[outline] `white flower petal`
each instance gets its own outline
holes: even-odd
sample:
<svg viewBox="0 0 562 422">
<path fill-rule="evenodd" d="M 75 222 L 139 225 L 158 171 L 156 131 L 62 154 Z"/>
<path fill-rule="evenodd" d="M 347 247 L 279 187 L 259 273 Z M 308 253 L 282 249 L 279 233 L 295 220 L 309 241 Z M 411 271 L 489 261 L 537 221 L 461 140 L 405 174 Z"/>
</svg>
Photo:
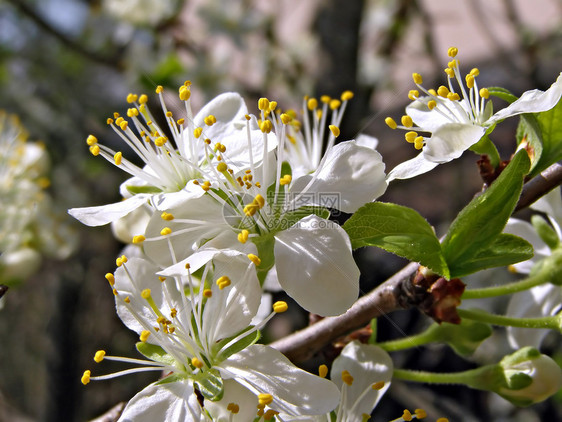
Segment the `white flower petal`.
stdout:
<svg viewBox="0 0 562 422">
<path fill-rule="evenodd" d="M 291 187 L 292 196 L 308 187 L 306 193 L 314 193 L 313 205 L 326 206 L 350 213 L 355 212 L 360 206 L 377 198 L 385 192 L 387 185 L 384 172 L 385 166 L 382 160 L 382 156 L 375 150 L 359 145 L 354 141 L 347 141 L 336 145 L 329 150 L 323 159 L 323 165 L 314 174 L 303 176 L 296 180 Z M 335 204 L 331 205 L 329 195 L 334 198 Z M 315 179 L 309 187 L 308 183 L 316 175 Z M 323 198 L 327 198 L 327 204 L 323 203 Z"/>
<path fill-rule="evenodd" d="M 517 272 L 525 274 L 529 274 L 533 266 L 539 261 L 550 255 L 551 253 L 550 249 L 538 235 L 533 226 L 529 223 L 525 221 L 513 218 L 510 218 L 508 221 L 504 230 L 505 233 L 512 234 L 521 237 L 529 242 L 533 247 L 534 251 L 534 255 L 531 259 L 514 264 L 513 265 Z"/>
<path fill-rule="evenodd" d="M 347 370 L 353 378 L 352 386 L 347 386 L 347 398 L 345 412 L 348 422 L 361 422 L 363 414 L 370 414 L 389 387 L 393 371 L 393 363 L 388 353 L 379 347 L 374 345 L 362 344 L 355 340 L 344 347 L 341 354 L 334 361 L 331 371 L 331 378 L 338 387 L 342 389 L 342 371 Z M 380 390 L 372 390 L 372 385 L 378 382 L 385 382 L 384 387 Z"/>
<path fill-rule="evenodd" d="M 361 146 L 369 148 L 374 150 L 377 148 L 378 144 L 378 139 L 372 136 L 365 134 L 360 134 L 356 137 L 355 141 L 358 146 Z"/>
<path fill-rule="evenodd" d="M 549 219 L 557 233 L 560 239 L 562 239 L 562 198 L 561 194 L 562 188 L 558 188 L 553 190 L 546 195 L 542 197 L 530 206 L 532 209 L 546 213 Z"/>
<path fill-rule="evenodd" d="M 463 152 L 479 141 L 486 131 L 484 127 L 470 124 L 450 123 L 439 127 L 433 132 L 431 137 L 426 143 L 423 149 L 424 157 L 430 161 L 440 163 L 448 162 L 461 156 Z"/>
<path fill-rule="evenodd" d="M 68 210 L 68 213 L 82 223 L 88 226 L 99 226 L 104 225 L 123 217 L 146 203 L 151 196 L 147 194 L 138 194 L 120 202 L 106 205 L 92 207 L 74 208 Z"/>
<path fill-rule="evenodd" d="M 203 128 L 205 138 L 209 138 L 216 142 L 222 142 L 221 138 L 232 133 L 235 128 L 234 124 L 245 119 L 245 116 L 248 112 L 247 108 L 243 99 L 238 93 L 233 92 L 229 92 L 218 95 L 208 103 L 198 112 L 194 118 L 194 126 Z M 216 116 L 217 122 L 211 126 L 207 126 L 204 122 L 204 119 L 210 115 Z"/>
<path fill-rule="evenodd" d="M 120 417 L 118 422 L 144 422 L 167 421 L 197 422 L 210 420 L 204 414 L 199 404 L 193 388 L 190 382 L 186 381 L 167 383 L 159 385 L 151 384 L 133 397 L 128 403 Z"/>
<path fill-rule="evenodd" d="M 305 309 L 310 312 L 324 316 L 342 314 L 351 306 L 358 297 L 359 289 L 359 270 L 353 259 L 350 242 L 346 232 L 334 222 L 322 219 L 315 215 L 310 215 L 286 230 L 278 233 L 275 237 L 274 253 L 279 282 L 285 291 Z"/>
<path fill-rule="evenodd" d="M 433 132 L 443 125 L 450 124 L 452 115 L 448 109 L 438 104 L 438 106 L 432 110 L 428 108 L 427 104 L 431 97 L 420 97 L 418 100 L 411 103 L 406 107 L 406 114 L 410 116 L 415 124 L 424 130 L 424 131 Z"/>
<path fill-rule="evenodd" d="M 121 297 L 129 297 L 131 303 L 127 304 L 122 300 L 116 300 L 117 314 L 128 328 L 138 333 L 140 333 L 150 327 L 156 325 L 156 317 L 147 300 L 142 298 L 141 294 L 144 289 L 150 289 L 152 298 L 157 306 L 164 315 L 169 316 L 173 307 L 180 309 L 184 308 L 184 305 L 177 289 L 170 289 L 169 296 L 165 295 L 161 283 L 156 274 L 159 268 L 145 259 L 137 258 L 130 258 L 125 265 L 118 268 L 115 272 L 115 283 L 114 287 Z M 128 309 L 130 306 L 133 310 L 134 314 Z M 174 282 L 172 279 L 166 282 Z"/>
<path fill-rule="evenodd" d="M 267 346 L 255 344 L 233 355 L 219 365 L 219 369 L 225 378 L 231 377 L 255 393 L 267 393 L 272 395 L 274 399 L 270 406 L 274 410 L 292 415 L 318 415 L 328 413 L 337 406 L 340 394 L 336 386 L 330 381 L 311 374 L 295 366 L 283 355 L 279 351 Z"/>
<path fill-rule="evenodd" d="M 258 401 L 256 394 L 246 388 L 232 379 L 226 379 L 224 382 L 224 394 L 221 400 L 215 402 L 205 399 L 204 403 L 205 409 L 209 412 L 214 422 L 246 422 L 251 421 L 256 417 Z M 227 410 L 227 406 L 231 403 L 239 405 L 239 413 L 233 414 Z"/>
<path fill-rule="evenodd" d="M 562 287 L 550 284 L 546 284 L 534 287 L 529 290 L 514 294 L 511 298 L 506 312 L 507 316 L 521 318 L 535 318 L 554 315 L 562 308 Z M 536 329 L 512 327 L 507 327 L 507 333 L 509 342 L 512 348 L 517 349 L 526 346 L 533 346 L 538 349 L 543 339 L 551 330 L 545 329 Z"/>
<path fill-rule="evenodd" d="M 415 157 L 400 164 L 393 168 L 387 176 L 387 182 L 390 182 L 396 179 L 406 179 L 414 177 L 428 172 L 437 167 L 438 163 L 427 160 L 423 152 Z"/>
<path fill-rule="evenodd" d="M 493 123 L 506 118 L 524 113 L 534 113 L 546 111 L 551 109 L 559 102 L 562 95 L 562 72 L 547 91 L 535 90 L 528 91 L 522 94 L 520 98 L 505 108 L 499 111 L 490 118 L 487 123 Z"/>
<path fill-rule="evenodd" d="M 231 336 L 247 328 L 257 312 L 260 304 L 261 296 L 261 290 L 254 264 L 245 257 L 238 256 L 236 257 L 219 254 L 213 260 L 215 271 L 212 287 L 212 297 L 207 300 L 203 314 L 203 329 L 206 333 L 207 341 L 212 344 L 220 340 Z M 217 279 L 224 276 L 228 277 L 231 281 L 231 285 L 221 290 L 216 283 Z"/>
</svg>

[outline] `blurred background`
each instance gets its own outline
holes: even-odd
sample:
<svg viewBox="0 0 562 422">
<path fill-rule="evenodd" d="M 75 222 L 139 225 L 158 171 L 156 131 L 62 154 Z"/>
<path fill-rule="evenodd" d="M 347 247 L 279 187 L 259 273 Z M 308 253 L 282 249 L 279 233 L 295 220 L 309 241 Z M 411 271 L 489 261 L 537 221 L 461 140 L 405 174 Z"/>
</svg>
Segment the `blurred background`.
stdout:
<svg viewBox="0 0 562 422">
<path fill-rule="evenodd" d="M 391 131 L 384 123 L 385 116 L 401 117 L 414 71 L 422 74 L 426 88 L 443 84 L 448 47 L 457 46 L 462 70 L 480 67 L 479 86 L 503 86 L 518 95 L 529 88 L 547 89 L 562 69 L 562 0 L 324 0 L 280 0 L 273 2 L 250 0 L 1 0 L 0 5 L 0 109 L 18 115 L 31 140 L 43 142 L 50 157 L 49 193 L 66 235 L 77 239 L 73 255 L 64 260 L 44 258 L 40 270 L 5 294 L 0 315 L 0 421 L 86 421 L 100 415 L 119 402 L 128 400 L 155 377 L 139 374 L 82 386 L 79 379 L 84 369 L 93 367 L 92 354 L 102 348 L 114 355 L 135 357 L 136 335 L 125 328 L 115 314 L 113 296 L 103 275 L 114 270 L 116 256 L 122 247 L 114 238 L 109 227 L 87 228 L 65 215 L 66 208 L 106 204 L 119 200 L 118 186 L 127 176 L 103 160 L 90 155 L 84 139 L 92 133 L 108 147 L 121 142 L 104 122 L 114 111 L 125 112 L 127 93 L 147 93 L 153 103 L 155 86 L 164 85 L 170 107 L 178 103 L 176 87 L 191 79 L 195 109 L 222 91 L 240 91 L 251 111 L 257 111 L 257 99 L 264 96 L 279 102 L 281 108 L 300 108 L 303 96 L 337 95 L 349 89 L 356 93 L 345 115 L 341 139 L 350 139 L 362 132 L 376 136 L 388 170 L 416 154 L 399 133 Z M 374 413 L 373 421 L 386 421 L 400 416 L 404 408 L 425 407 L 433 420 L 442 415 L 452 421 L 528 421 L 562 419 L 561 395 L 529 409 L 518 409 L 495 396 L 458 387 L 434 388 L 395 382 Z M 412 181 L 396 181 L 381 199 L 415 208 L 434 225 L 440 236 L 455 215 L 482 186 L 473 154 Z M 396 366 L 437 371 L 459 371 L 475 365 L 456 356 L 444 345 L 396 354 Z M 367 292 L 403 266 L 405 262 L 378 250 L 364 249 L 356 253 L 363 274 L 362 289 Z M 429 323 L 426 318 L 410 311 L 393 313 L 379 322 L 380 340 L 398 338 L 402 331 L 413 335 Z M 509 352 L 500 330 L 474 360 L 491 363 Z M 308 323 L 306 315 L 296 314 L 274 324 L 270 336 L 281 336 Z M 504 160 L 514 149 L 514 127 L 493 133 Z M 560 360 L 560 336 L 552 335 L 545 341 L 544 350 Z M 499 269 L 469 282 L 484 284 L 511 276 Z M 490 304 L 498 313 L 505 309 L 504 302 Z M 104 373 L 114 370 L 110 363 L 104 363 Z"/>
</svg>

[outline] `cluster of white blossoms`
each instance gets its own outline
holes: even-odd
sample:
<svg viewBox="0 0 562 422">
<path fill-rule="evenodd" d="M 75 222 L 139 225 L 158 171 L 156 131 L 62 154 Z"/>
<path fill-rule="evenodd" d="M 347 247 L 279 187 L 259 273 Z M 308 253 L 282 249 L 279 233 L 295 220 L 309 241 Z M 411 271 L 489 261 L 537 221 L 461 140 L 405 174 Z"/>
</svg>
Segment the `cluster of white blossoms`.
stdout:
<svg viewBox="0 0 562 422">
<path fill-rule="evenodd" d="M 67 225 L 61 221 L 65 214 L 57 215 L 46 189 L 50 184 L 47 174 L 49 167 L 49 158 L 42 143 L 27 142 L 28 135 L 16 116 L 0 111 L 0 196 L 2 203 L 0 210 L 0 283 L 9 285 L 25 279 L 37 271 L 41 262 L 41 256 L 46 255 L 60 259 L 66 258 L 72 251 L 75 243 Z"/>
<path fill-rule="evenodd" d="M 316 421 L 365 422 L 389 386 L 394 370 L 389 354 L 378 346 L 351 341 L 331 365 L 331 380 L 325 379 L 329 367 L 322 365 L 317 376 L 297 368 L 277 350 L 259 343 L 261 329 L 277 314 L 288 310 L 285 302 L 268 303 L 266 289 L 282 289 L 305 310 L 323 317 L 344 314 L 359 297 L 359 270 L 353 258 L 350 238 L 344 229 L 329 219 L 331 213 L 352 213 L 383 195 L 390 180 L 417 176 L 455 158 L 480 141 L 494 124 L 509 116 L 551 109 L 562 96 L 562 77 L 546 92 L 530 91 L 493 116 L 488 91 L 477 87 L 478 70 L 473 68 L 462 83 L 456 49 L 452 48 L 447 69 L 448 86 L 426 91 L 418 73 L 413 80 L 425 96 L 414 90 L 409 95 L 413 101 L 400 121 L 408 139 L 421 155 L 398 166 L 388 176 L 375 139 L 364 135 L 336 144 L 344 111 L 353 94 L 347 90 L 339 97 L 304 98 L 302 111 L 281 110 L 277 103 L 264 97 L 258 100 L 256 116 L 250 113 L 242 97 L 236 93 L 220 94 L 195 114 L 191 106 L 191 83 L 187 80 L 177 91 L 184 110 L 172 112 L 166 104 L 162 86 L 156 89 L 164 116 L 151 114 L 147 95 L 128 94 L 129 107 L 123 116 L 116 112 L 107 122 L 124 143 L 125 151 L 111 149 L 91 134 L 86 140 L 91 153 L 107 160 L 132 176 L 119 187 L 123 200 L 113 204 L 68 210 L 70 214 L 88 226 L 112 225 L 115 235 L 129 245 L 116 262 L 116 271 L 105 275 L 115 296 L 117 312 L 126 326 L 139 334 L 138 350 L 146 359 L 109 356 L 102 349 L 95 354 L 94 361 L 115 360 L 135 366 L 109 375 L 96 375 L 87 369 L 82 378 L 83 384 L 141 371 L 159 371 L 163 377 L 137 394 L 127 405 L 119 421 Z M 405 412 L 397 421 L 425 418 L 425 412 L 420 409 Z M 399 127 L 392 118 L 385 119 L 390 128 Z M 456 93 L 452 82 L 456 79 L 460 91 Z M 521 386 L 501 386 L 516 391 Z M 551 393 L 540 392 L 541 401 Z M 526 353 L 536 360 L 535 352 Z"/>
</svg>

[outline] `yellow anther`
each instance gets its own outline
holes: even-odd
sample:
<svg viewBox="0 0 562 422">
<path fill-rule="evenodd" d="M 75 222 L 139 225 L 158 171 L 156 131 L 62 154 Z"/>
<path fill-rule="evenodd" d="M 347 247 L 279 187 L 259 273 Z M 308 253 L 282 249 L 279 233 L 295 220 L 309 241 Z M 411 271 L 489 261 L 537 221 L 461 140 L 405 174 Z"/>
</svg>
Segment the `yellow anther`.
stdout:
<svg viewBox="0 0 562 422">
<path fill-rule="evenodd" d="M 100 363 L 104 358 L 106 354 L 107 353 L 103 350 L 99 350 L 95 353 L 94 360 L 95 362 Z"/>
<path fill-rule="evenodd" d="M 413 121 L 411 117 L 407 115 L 403 115 L 401 119 L 401 121 L 402 125 L 408 128 L 412 127 L 413 125 Z"/>
<path fill-rule="evenodd" d="M 418 135 L 418 133 L 414 131 L 410 131 L 405 134 L 405 140 L 409 143 L 414 143 L 414 141 Z"/>
<path fill-rule="evenodd" d="M 188 271 L 190 268 L 190 263 L 186 263 L 185 266 L 185 267 Z"/>
<path fill-rule="evenodd" d="M 269 409 L 264 413 L 263 418 L 265 421 L 270 420 L 275 416 L 279 414 L 280 413 L 272 409 Z"/>
<path fill-rule="evenodd" d="M 184 124 L 185 120 L 184 118 L 179 118 L 181 119 L 178 119 L 176 123 L 181 126 L 182 125 Z"/>
<path fill-rule="evenodd" d="M 423 79 L 421 75 L 418 73 L 413 73 L 412 76 L 413 80 L 415 84 L 420 85 L 423 83 Z"/>
<path fill-rule="evenodd" d="M 211 183 L 209 181 L 205 181 L 201 186 L 201 187 L 205 192 L 209 191 L 209 190 L 211 187 Z"/>
<path fill-rule="evenodd" d="M 408 94 L 408 98 L 413 101 L 414 100 L 418 98 L 419 98 L 419 91 L 417 90 L 410 90 Z"/>
<path fill-rule="evenodd" d="M 162 219 L 166 221 L 170 221 L 174 219 L 174 215 L 170 213 L 166 212 L 162 212 L 161 217 Z"/>
<path fill-rule="evenodd" d="M 437 93 L 435 89 L 430 89 L 429 88 L 428 93 L 433 96 L 437 96 Z"/>
<path fill-rule="evenodd" d="M 343 370 L 342 373 L 341 378 L 342 376 L 342 381 L 349 386 L 351 386 L 353 382 L 354 378 L 351 375 L 347 370 Z"/>
<path fill-rule="evenodd" d="M 273 401 L 273 397 L 271 394 L 263 393 L 262 394 L 258 394 L 258 400 L 260 405 L 268 405 L 272 403 Z"/>
<path fill-rule="evenodd" d="M 292 180 L 292 176 L 288 174 L 280 178 L 280 185 L 282 185 L 282 186 L 290 184 Z"/>
<path fill-rule="evenodd" d="M 227 276 L 222 276 L 217 279 L 216 283 L 220 290 L 224 290 L 223 289 L 231 284 L 231 281 L 229 277 Z"/>
<path fill-rule="evenodd" d="M 245 116 L 244 116 L 247 121 L 251 120 L 251 116 L 249 114 L 245 114 Z"/>
<path fill-rule="evenodd" d="M 413 418 L 411 412 L 406 409 L 405 409 L 402 416 L 403 420 L 408 422 L 412 420 Z"/>
<path fill-rule="evenodd" d="M 195 367 L 200 369 L 201 368 L 205 365 L 204 364 L 201 360 L 196 357 L 193 357 L 191 360 L 192 365 Z"/>
<path fill-rule="evenodd" d="M 114 285 L 115 281 L 114 275 L 111 273 L 106 273 L 105 277 L 106 279 L 112 287 Z"/>
<path fill-rule="evenodd" d="M 138 109 L 134 108 L 129 108 L 127 111 L 127 116 L 131 118 L 131 117 L 135 117 L 139 115 L 139 113 Z"/>
<path fill-rule="evenodd" d="M 420 150 L 423 148 L 424 144 L 424 140 L 422 136 L 418 136 L 414 141 L 414 147 L 416 150 Z"/>
<path fill-rule="evenodd" d="M 318 106 L 318 101 L 314 98 L 309 98 L 307 102 L 307 107 L 310 111 L 315 110 Z"/>
<path fill-rule="evenodd" d="M 436 422 L 448 422 L 450 421 L 446 418 L 442 417 L 443 418 L 438 418 Z"/>
<path fill-rule="evenodd" d="M 147 288 L 147 289 L 142 290 L 141 295 L 142 298 L 148 300 L 151 296 L 151 289 Z"/>
<path fill-rule="evenodd" d="M 457 67 L 459 62 L 457 62 L 459 61 L 455 59 L 448 62 L 448 67 L 452 69 L 456 68 Z"/>
<path fill-rule="evenodd" d="M 110 118 L 107 118 L 106 122 L 109 126 L 110 125 L 114 123 L 114 119 Z"/>
<path fill-rule="evenodd" d="M 227 163 L 221 162 L 216 166 L 217 171 L 222 172 L 220 173 L 227 171 L 228 168 L 226 164 Z"/>
<path fill-rule="evenodd" d="M 204 142 L 208 145 L 212 144 L 211 143 L 211 140 L 208 138 L 207 138 L 203 140 L 205 141 Z"/>
<path fill-rule="evenodd" d="M 112 291 L 112 293 L 116 296 L 118 296 L 118 291 L 114 288 Z"/>
<path fill-rule="evenodd" d="M 125 131 L 126 130 L 128 126 L 128 122 L 126 120 L 122 120 L 124 121 L 121 121 L 119 125 L 121 129 L 121 130 Z"/>
<path fill-rule="evenodd" d="M 158 278 L 160 282 L 164 282 L 166 279 L 166 277 L 162 276 L 158 276 Z"/>
<path fill-rule="evenodd" d="M 248 240 L 249 232 L 250 231 L 243 229 L 238 235 L 238 241 L 243 244 Z"/>
<path fill-rule="evenodd" d="M 189 100 L 191 94 L 190 90 L 187 86 L 183 85 L 179 88 L 179 96 L 180 100 L 185 101 Z"/>
<path fill-rule="evenodd" d="M 233 414 L 238 414 L 240 409 L 238 404 L 233 403 L 229 403 L 227 406 L 227 410 L 231 412 Z"/>
<path fill-rule="evenodd" d="M 425 410 L 423 409 L 417 408 L 419 409 L 415 409 L 415 414 L 418 419 L 422 419 L 428 416 Z"/>
<path fill-rule="evenodd" d="M 118 119 L 120 116 L 120 114 L 118 112 L 114 112 L 113 115 L 114 119 Z M 117 120 L 116 123 L 118 124 Z"/>
<path fill-rule="evenodd" d="M 437 93 L 440 96 L 446 98 L 449 93 L 450 92 L 448 88 L 442 85 L 438 88 Z"/>
<path fill-rule="evenodd" d="M 286 311 L 287 311 L 288 307 L 287 303 L 283 301 L 278 301 L 274 303 L 272 307 L 274 312 L 277 313 L 282 313 Z"/>
<path fill-rule="evenodd" d="M 267 98 L 263 97 L 258 100 L 258 109 L 262 111 L 266 111 L 269 110 L 269 101 Z"/>
<path fill-rule="evenodd" d="M 273 128 L 271 121 L 267 120 L 263 121 L 262 121 L 259 126 L 261 131 L 264 133 L 270 133 Z"/>
<path fill-rule="evenodd" d="M 329 125 L 329 128 L 333 135 L 333 136 L 337 138 L 340 134 L 340 130 L 337 126 L 333 125 Z"/>
<path fill-rule="evenodd" d="M 465 78 L 467 87 L 470 89 L 472 89 L 474 86 L 474 76 L 471 74 L 467 74 Z"/>
<path fill-rule="evenodd" d="M 143 104 L 147 103 L 148 101 L 148 96 L 146 94 L 142 94 L 139 98 L 138 102 L 142 105 Z"/>
<path fill-rule="evenodd" d="M 342 101 L 347 101 L 351 100 L 354 96 L 354 94 L 352 91 L 348 90 L 347 90 L 342 93 L 340 98 L 341 98 Z"/>
<path fill-rule="evenodd" d="M 281 120 L 283 124 L 288 124 L 292 121 L 292 117 L 288 114 L 286 113 L 282 113 L 280 117 Z"/>
<path fill-rule="evenodd" d="M 137 95 L 130 93 L 129 93 L 126 98 L 127 103 L 132 103 L 136 101 L 137 101 L 138 97 Z"/>
<path fill-rule="evenodd" d="M 317 109 L 316 111 L 317 119 L 320 120 L 322 119 L 323 114 L 323 110 L 321 109 Z"/>
<path fill-rule="evenodd" d="M 98 156 L 100 152 L 100 147 L 97 145 L 91 145 L 89 149 L 90 153 L 95 156 Z"/>
<path fill-rule="evenodd" d="M 150 335 L 150 331 L 146 330 L 143 330 L 140 335 L 140 337 L 139 337 L 141 342 L 146 342 L 148 338 Z"/>
<path fill-rule="evenodd" d="M 450 92 L 447 95 L 447 99 L 451 100 L 452 101 L 456 101 L 460 100 L 460 97 L 458 93 Z"/>
<path fill-rule="evenodd" d="M 321 378 L 325 378 L 327 376 L 328 372 L 328 368 L 325 364 L 321 364 L 318 369 L 318 374 Z"/>
<path fill-rule="evenodd" d="M 217 150 L 222 153 L 224 153 L 226 150 L 226 146 L 222 145 L 224 144 L 219 143 L 215 144 L 216 151 Z"/>
<path fill-rule="evenodd" d="M 331 101 L 331 97 L 327 95 L 323 95 L 320 97 L 320 101 L 323 103 L 327 104 Z"/>
<path fill-rule="evenodd" d="M 380 381 L 373 384 L 372 384 L 371 388 L 374 390 L 380 390 L 384 387 L 385 383 L 382 381 Z"/>
<path fill-rule="evenodd" d="M 164 236 L 168 235 L 172 233 L 172 230 L 168 227 L 164 227 L 160 232 L 161 235 Z"/>
<path fill-rule="evenodd" d="M 481 88 L 479 91 L 480 98 L 481 97 L 485 99 L 488 99 L 490 94 L 489 95 L 489 90 L 486 88 Z"/>
<path fill-rule="evenodd" d="M 204 123 L 208 126 L 212 126 L 217 121 L 215 116 L 214 115 L 210 115 L 204 118 Z"/>
<path fill-rule="evenodd" d="M 195 128 L 193 133 L 194 133 L 195 138 L 199 138 L 201 136 L 202 132 L 203 129 L 199 127 L 197 128 Z"/>
<path fill-rule="evenodd" d="M 329 106 L 331 110 L 335 110 L 341 106 L 341 101 L 337 99 L 333 99 L 329 102 Z"/>
<path fill-rule="evenodd" d="M 162 93 L 163 89 L 163 88 L 160 84 L 155 90 L 156 93 L 158 94 Z"/>
<path fill-rule="evenodd" d="M 269 105 L 269 111 L 273 112 L 276 108 L 277 106 L 277 102 L 275 101 L 271 101 Z"/>
<path fill-rule="evenodd" d="M 166 143 L 168 139 L 165 137 L 160 136 L 156 138 L 154 142 L 156 146 L 161 147 Z"/>
<path fill-rule="evenodd" d="M 254 202 L 258 205 L 260 209 L 264 207 L 265 203 L 265 200 L 263 196 L 259 194 L 257 194 L 254 199 Z"/>
<path fill-rule="evenodd" d="M 91 372 L 90 370 L 85 370 L 81 378 L 81 381 L 83 385 L 87 385 L 90 382 Z"/>
<path fill-rule="evenodd" d="M 458 53 L 458 48 L 454 47 L 450 47 L 447 52 L 447 53 L 449 57 L 455 57 Z"/>
<path fill-rule="evenodd" d="M 204 289 L 203 291 L 203 295 L 205 298 L 209 298 L 212 297 L 212 290 L 210 289 Z"/>
<path fill-rule="evenodd" d="M 120 165 L 122 161 L 122 152 L 116 152 L 114 156 L 114 162 L 116 165 Z"/>
<path fill-rule="evenodd" d="M 437 105 L 437 102 L 435 100 L 431 100 L 429 101 L 428 101 L 427 105 L 429 109 L 430 110 L 434 109 Z"/>
<path fill-rule="evenodd" d="M 474 77 L 478 76 L 479 74 L 480 73 L 478 68 L 473 68 L 472 70 L 471 68 L 470 74 Z"/>
<path fill-rule="evenodd" d="M 145 241 L 146 239 L 144 235 L 137 235 L 133 237 L 132 242 L 134 244 L 139 244 Z"/>
<path fill-rule="evenodd" d="M 116 259 L 116 266 L 119 267 L 123 265 L 123 264 L 127 262 L 127 259 L 125 255 L 122 255 L 122 256 Z"/>
<path fill-rule="evenodd" d="M 255 266 L 259 266 L 261 263 L 261 259 L 257 256 L 253 254 L 248 254 L 247 256 L 249 260 L 253 262 Z"/>
<path fill-rule="evenodd" d="M 87 141 L 87 145 L 91 146 L 95 145 L 98 141 L 96 137 L 92 135 L 89 135 L 87 138 L 86 143 Z"/>
<path fill-rule="evenodd" d="M 445 71 L 445 72 L 449 78 L 453 78 L 455 77 L 455 73 L 453 69 L 449 68 L 447 68 L 443 70 Z"/>
<path fill-rule="evenodd" d="M 394 119 L 390 118 L 392 117 L 387 117 L 386 119 L 385 117 L 385 122 L 391 129 L 395 129 L 397 128 L 397 124 Z"/>
<path fill-rule="evenodd" d="M 130 299 L 128 295 L 126 298 L 125 296 L 124 303 L 125 301 L 128 305 L 130 303 Z"/>
</svg>

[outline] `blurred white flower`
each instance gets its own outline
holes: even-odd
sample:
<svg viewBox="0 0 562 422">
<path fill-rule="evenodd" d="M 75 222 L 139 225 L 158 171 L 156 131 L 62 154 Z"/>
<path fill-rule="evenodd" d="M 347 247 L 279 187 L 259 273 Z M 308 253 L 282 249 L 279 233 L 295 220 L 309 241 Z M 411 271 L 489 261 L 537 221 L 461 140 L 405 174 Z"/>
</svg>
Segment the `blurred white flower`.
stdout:
<svg viewBox="0 0 562 422">
<path fill-rule="evenodd" d="M 105 12 L 120 20 L 136 25 L 146 25 L 153 26 L 168 18 L 172 17 L 177 11 L 180 1 L 176 0 L 103 0 L 102 6 Z"/>
</svg>

